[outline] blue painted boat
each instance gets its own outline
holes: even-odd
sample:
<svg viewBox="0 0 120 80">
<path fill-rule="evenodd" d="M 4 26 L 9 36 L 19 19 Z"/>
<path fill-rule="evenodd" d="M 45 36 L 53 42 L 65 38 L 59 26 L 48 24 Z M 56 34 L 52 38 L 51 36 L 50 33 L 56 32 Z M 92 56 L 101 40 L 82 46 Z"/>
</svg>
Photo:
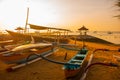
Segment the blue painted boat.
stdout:
<svg viewBox="0 0 120 80">
<path fill-rule="evenodd" d="M 84 65 L 83 63 L 85 62 L 85 59 L 87 55 L 88 50 L 86 48 L 82 48 L 81 50 L 77 52 L 77 53 L 73 58 L 68 61 L 69 64 L 77 64 L 75 65 L 64 65 L 63 68 L 65 73 L 65 77 L 68 79 L 69 78 L 73 78 L 74 77 L 79 73 L 83 71 L 84 70 L 81 70 Z"/>
</svg>

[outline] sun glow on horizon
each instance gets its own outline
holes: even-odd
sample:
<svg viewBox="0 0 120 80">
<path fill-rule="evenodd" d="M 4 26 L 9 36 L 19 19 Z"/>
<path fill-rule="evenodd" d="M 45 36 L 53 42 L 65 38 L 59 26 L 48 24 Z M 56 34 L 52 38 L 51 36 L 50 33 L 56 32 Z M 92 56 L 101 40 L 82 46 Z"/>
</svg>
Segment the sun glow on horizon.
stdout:
<svg viewBox="0 0 120 80">
<path fill-rule="evenodd" d="M 27 7 L 29 7 L 29 14 L 28 23 L 30 23 L 42 25 L 47 25 L 56 23 L 58 20 L 59 16 L 54 14 L 54 11 L 51 9 L 55 7 L 48 4 L 44 5 L 45 3 L 30 2 L 23 0 L 5 0 L 7 1 L 3 1 L 0 6 L 0 10 L 2 10 L 2 12 L 0 14 L 0 25 L 2 24 L 4 27 L 4 29 L 10 29 L 12 30 L 19 26 L 24 27 L 26 22 L 27 11 Z"/>
<path fill-rule="evenodd" d="M 114 15 L 117 15 L 115 11 L 115 8 L 112 8 L 110 7 L 114 5 L 113 1 L 103 0 L 64 0 L 4 0 L 0 1 L 0 28 L 5 29 L 13 30 L 17 27 L 25 27 L 26 20 L 27 14 L 27 7 L 29 7 L 29 14 L 28 23 L 42 26 L 55 27 L 69 29 L 75 31 L 84 25 L 85 26 L 90 30 L 101 30 L 105 31 L 113 30 L 115 31 L 120 30 L 120 25 L 119 20 L 113 18 Z"/>
</svg>

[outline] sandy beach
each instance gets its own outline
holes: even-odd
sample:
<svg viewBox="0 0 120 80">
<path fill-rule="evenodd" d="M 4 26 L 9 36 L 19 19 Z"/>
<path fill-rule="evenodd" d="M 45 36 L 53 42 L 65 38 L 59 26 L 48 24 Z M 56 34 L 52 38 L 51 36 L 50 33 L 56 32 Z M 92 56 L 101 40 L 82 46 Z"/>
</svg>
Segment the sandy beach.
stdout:
<svg viewBox="0 0 120 80">
<path fill-rule="evenodd" d="M 120 0 L 0 0 L 0 12 L 1 10 L 0 17 L 0 80 L 120 80 Z"/>
<path fill-rule="evenodd" d="M 36 62 L 23 67 L 15 70 L 16 71 L 11 72 L 7 72 L 5 71 L 6 65 L 5 65 L 0 62 L 0 80 L 66 80 L 65 77 L 63 69 L 63 65 L 55 64 L 44 60 L 40 60 Z M 96 65 L 89 68 L 86 79 L 84 80 L 120 80 L 120 68 L 99 65 Z M 118 52 L 106 52 L 100 51 L 96 53 L 95 52 L 93 59 L 92 58 L 92 63 L 97 62 L 112 62 L 117 64 L 120 65 L 120 62 L 116 60 L 117 59 L 113 57 L 113 54 L 117 56 L 120 56 L 120 53 Z M 53 59 L 59 61 L 67 62 L 69 60 L 76 54 L 76 51 L 67 50 L 60 48 L 59 47 L 59 51 L 54 53 L 47 58 Z M 101 48 L 105 48 L 113 50 L 117 50 L 120 46 L 116 46 L 112 45 L 102 44 L 86 42 L 86 45 L 88 49 L 90 54 L 96 49 Z M 82 46 L 82 42 L 78 41 L 75 43 L 81 47 Z M 68 59 L 64 60 L 65 53 L 67 52 L 68 54 L 67 58 Z M 70 44 L 74 44 L 74 40 L 73 42 L 71 39 Z"/>
</svg>

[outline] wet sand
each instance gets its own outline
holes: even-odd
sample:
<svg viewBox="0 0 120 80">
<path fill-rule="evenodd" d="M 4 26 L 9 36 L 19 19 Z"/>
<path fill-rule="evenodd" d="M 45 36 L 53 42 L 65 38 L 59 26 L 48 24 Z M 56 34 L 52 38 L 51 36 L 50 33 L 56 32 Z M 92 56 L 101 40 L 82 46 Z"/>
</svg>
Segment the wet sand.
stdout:
<svg viewBox="0 0 120 80">
<path fill-rule="evenodd" d="M 7 66 L 6 65 L 0 64 L 0 80 L 65 80 L 64 72 L 62 68 L 63 66 L 61 65 L 52 63 L 44 60 L 41 60 L 36 62 L 23 67 L 15 70 L 14 72 L 7 72 L 3 69 Z M 120 75 L 119 77 L 120 73 L 120 68 L 110 67 L 98 65 L 94 65 L 96 66 L 91 67 L 88 72 L 87 75 L 86 79 L 84 80 L 120 80 Z M 118 52 L 113 52 L 107 53 L 109 52 L 103 52 L 99 51 L 98 53 L 94 55 L 92 62 L 92 63 L 97 62 L 113 62 L 117 64 L 120 64 L 120 62 L 116 61 L 117 60 L 113 58 L 113 54 L 120 56 Z M 47 58 L 53 59 L 58 61 L 62 61 L 66 62 L 73 57 L 76 53 L 76 51 L 70 51 L 63 49 L 60 48 L 58 52 L 54 53 Z M 100 48 L 117 49 L 119 48 L 119 46 L 115 46 L 103 44 L 90 43 L 86 43 L 86 45 L 90 51 L 91 54 L 95 49 Z M 68 53 L 67 60 L 64 60 L 64 57 L 66 52 Z M 77 45 L 78 43 L 80 47 L 82 46 L 82 42 L 77 42 Z M 70 43 L 74 43 L 74 41 L 70 41 Z"/>
</svg>

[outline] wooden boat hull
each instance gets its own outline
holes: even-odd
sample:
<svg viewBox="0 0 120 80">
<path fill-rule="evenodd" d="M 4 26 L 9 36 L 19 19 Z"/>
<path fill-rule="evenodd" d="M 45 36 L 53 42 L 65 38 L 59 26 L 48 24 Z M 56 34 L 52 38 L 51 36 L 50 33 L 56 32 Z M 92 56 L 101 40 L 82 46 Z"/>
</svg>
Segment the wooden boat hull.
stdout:
<svg viewBox="0 0 120 80">
<path fill-rule="evenodd" d="M 64 70 L 65 76 L 67 78 L 71 78 L 77 75 L 77 74 L 80 70 L 81 69 L 76 69 L 74 70 Z"/>
<path fill-rule="evenodd" d="M 7 69 L 6 67 L 6 71 L 10 72 L 13 71 L 14 71 L 14 70 L 27 65 L 35 62 L 43 58 L 39 57 L 37 58 L 36 58 L 32 60 L 30 60 L 26 62 L 19 64 L 13 64 L 13 65 L 8 67 Z M 44 55 L 44 57 L 46 57 L 50 55 L 58 50 L 56 47 L 53 51 L 46 52 L 41 55 L 45 54 Z"/>
<path fill-rule="evenodd" d="M 85 51 L 85 54 L 80 54 L 83 52 L 78 52 L 72 59 L 68 61 L 68 63 L 75 64 L 77 65 L 64 65 L 63 69 L 64 67 L 64 71 L 66 79 L 77 80 L 75 79 L 78 75 L 81 76 L 82 76 L 83 71 L 84 73 L 85 68 L 87 65 L 86 57 L 88 56 L 87 51 Z"/>
<path fill-rule="evenodd" d="M 41 54 L 45 55 L 53 51 L 54 49 L 53 50 L 51 46 L 49 46 L 47 47 L 39 49 L 41 50 L 30 52 L 19 54 L 15 54 L 11 56 L 2 56 L 4 55 L 0 54 L 0 60 L 8 64 L 19 64 L 26 63 L 27 60 L 26 60 L 28 56 L 34 53 L 40 55 Z M 28 61 L 34 60 L 35 59 L 39 57 L 35 55 L 33 55 L 29 57 Z"/>
<path fill-rule="evenodd" d="M 14 40 L 17 41 L 23 41 L 21 40 L 27 41 L 31 41 L 31 35 L 35 40 L 35 42 L 42 42 L 46 41 L 51 42 L 55 42 L 56 38 L 56 36 L 55 35 L 51 36 L 45 35 L 46 36 L 35 35 L 28 33 L 30 34 L 27 34 L 19 33 L 7 30 L 6 30 L 13 38 L 14 36 Z M 59 41 L 61 43 L 68 43 L 70 41 L 66 38 L 60 38 Z"/>
</svg>

